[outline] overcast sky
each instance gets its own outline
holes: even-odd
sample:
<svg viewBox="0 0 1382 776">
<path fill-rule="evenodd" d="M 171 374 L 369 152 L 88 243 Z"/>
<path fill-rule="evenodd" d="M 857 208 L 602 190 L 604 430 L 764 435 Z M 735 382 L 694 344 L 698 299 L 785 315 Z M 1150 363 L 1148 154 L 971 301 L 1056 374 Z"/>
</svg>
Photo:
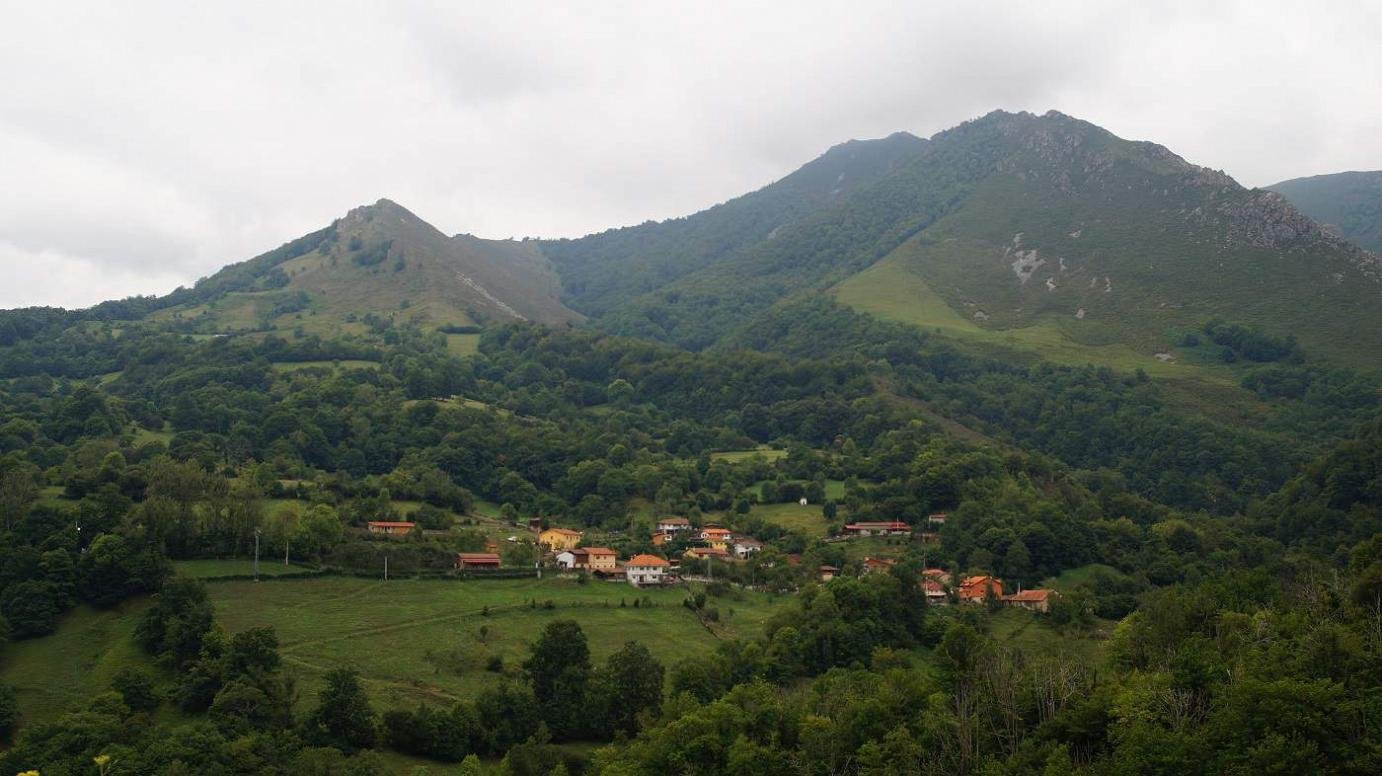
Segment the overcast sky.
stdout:
<svg viewBox="0 0 1382 776">
<path fill-rule="evenodd" d="M 78 3 L 0 0 L 0 308 L 44 304 L 78 306 L 137 293 L 161 293 L 325 225 L 352 207 L 389 196 L 444 230 L 487 236 L 568 236 L 692 212 L 766 184 L 841 141 L 907 131 L 924 136 L 995 109 L 1067 112 L 1130 138 L 1159 141 L 1193 162 L 1225 170 L 1249 186 L 1342 169 L 1382 169 L 1382 15 L 1377 2 L 1094 2 L 719 3 L 315 2 Z"/>
</svg>

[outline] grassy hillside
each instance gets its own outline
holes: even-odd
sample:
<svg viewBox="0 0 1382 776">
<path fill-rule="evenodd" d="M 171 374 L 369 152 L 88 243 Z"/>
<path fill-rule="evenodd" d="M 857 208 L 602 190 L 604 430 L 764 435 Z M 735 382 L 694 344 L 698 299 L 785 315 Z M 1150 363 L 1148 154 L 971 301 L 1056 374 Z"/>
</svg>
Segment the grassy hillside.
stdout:
<svg viewBox="0 0 1382 776">
<path fill-rule="evenodd" d="M 751 326 L 767 307 L 785 299 L 838 286 L 841 300 L 883 317 L 941 328 L 989 344 L 1016 346 L 1061 363 L 1102 363 L 1176 376 L 1174 347 L 1183 332 L 1216 317 L 1279 336 L 1295 335 L 1308 351 L 1353 364 L 1376 364 L 1382 357 L 1382 340 L 1360 341 L 1349 333 L 1382 325 L 1382 268 L 1375 257 L 1329 234 L 1274 193 L 1245 189 L 1223 173 L 1195 166 L 1152 143 L 1126 141 L 1090 124 L 1053 112 L 1042 116 L 997 112 L 905 147 L 876 178 L 769 232 L 731 229 L 729 224 L 754 220 L 756 203 L 787 181 L 674 224 L 655 224 L 542 247 L 561 271 L 570 303 L 601 313 L 601 327 L 696 348 L 711 346 Z M 619 277 L 629 276 L 630 256 L 661 255 L 674 228 L 697 228 L 695 257 L 683 256 L 661 287 L 646 290 L 640 280 L 592 286 L 591 267 L 619 268 Z"/>
<path fill-rule="evenodd" d="M 1268 187 L 1286 198 L 1296 207 L 1319 223 L 1327 225 L 1352 242 L 1373 252 L 1382 252 L 1382 171 L 1359 172 L 1355 171 L 1286 180 Z"/>
<path fill-rule="evenodd" d="M 365 334 L 367 315 L 430 328 L 464 326 L 521 319 L 557 324 L 580 319 L 560 303 L 558 280 L 534 242 L 484 240 L 469 235 L 447 236 L 395 203 L 383 200 L 372 206 L 357 208 L 324 231 L 326 237 L 281 254 L 274 263 L 258 259 L 228 268 L 202 283 L 214 284 L 221 275 L 252 273 L 256 279 L 249 287 L 162 309 L 150 316 L 153 320 L 176 323 L 195 331 L 224 333 L 261 330 L 326 336 L 343 333 Z"/>
</svg>

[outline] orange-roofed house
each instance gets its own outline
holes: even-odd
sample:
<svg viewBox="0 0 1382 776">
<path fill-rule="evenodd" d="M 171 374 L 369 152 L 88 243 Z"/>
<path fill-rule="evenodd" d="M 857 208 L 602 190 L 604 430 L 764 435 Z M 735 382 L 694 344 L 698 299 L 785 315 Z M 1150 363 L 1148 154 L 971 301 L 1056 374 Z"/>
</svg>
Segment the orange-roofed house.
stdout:
<svg viewBox="0 0 1382 776">
<path fill-rule="evenodd" d="M 550 551 L 557 552 L 564 550 L 573 549 L 579 546 L 582 536 L 581 532 L 568 529 L 552 527 L 545 530 L 539 534 L 538 543 Z"/>
<path fill-rule="evenodd" d="M 702 530 L 700 534 L 700 538 L 707 542 L 710 547 L 722 550 L 727 550 L 732 537 L 732 532 L 728 529 L 716 527 L 709 527 Z"/>
<path fill-rule="evenodd" d="M 367 523 L 367 528 L 370 533 L 388 535 L 403 535 L 407 534 L 413 530 L 415 526 L 414 522 L 391 521 L 371 521 Z"/>
<path fill-rule="evenodd" d="M 625 564 L 626 577 L 633 586 L 660 585 L 667 581 L 667 574 L 670 564 L 667 560 L 654 555 L 640 554 L 632 557 Z"/>
<path fill-rule="evenodd" d="M 457 553 L 455 567 L 459 570 L 495 570 L 500 568 L 501 564 L 500 556 L 495 553 Z"/>
<path fill-rule="evenodd" d="M 613 549 L 601 547 L 582 548 L 585 554 L 585 565 L 581 567 L 593 571 L 608 571 L 614 569 L 617 564 L 617 554 Z"/>
<path fill-rule="evenodd" d="M 1002 597 L 1002 603 L 1007 606 L 1013 606 L 1043 613 L 1049 612 L 1051 601 L 1059 595 L 1056 591 L 1044 589 L 1032 589 L 1030 590 L 1020 590 L 1016 593 Z"/>
<path fill-rule="evenodd" d="M 996 578 L 984 575 L 964 577 L 960 585 L 958 595 L 960 602 L 977 603 L 983 603 L 991 591 L 994 597 L 1001 598 L 1003 594 L 1002 581 Z"/>
<path fill-rule="evenodd" d="M 690 558 L 694 560 L 700 560 L 711 558 L 718 560 L 727 561 L 733 558 L 730 552 L 726 549 L 711 547 L 694 547 L 689 549 L 684 553 L 684 557 Z"/>
</svg>

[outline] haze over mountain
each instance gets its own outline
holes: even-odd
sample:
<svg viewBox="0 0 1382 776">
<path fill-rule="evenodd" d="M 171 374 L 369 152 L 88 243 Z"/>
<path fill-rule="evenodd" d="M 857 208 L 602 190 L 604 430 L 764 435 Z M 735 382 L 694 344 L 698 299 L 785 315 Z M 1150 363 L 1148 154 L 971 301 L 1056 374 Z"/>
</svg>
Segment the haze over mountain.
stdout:
<svg viewBox="0 0 1382 776">
<path fill-rule="evenodd" d="M 1327 226 L 1355 244 L 1375 252 L 1382 252 L 1382 171 L 1352 171 L 1286 180 L 1266 187 L 1283 195 L 1298 208 L 1316 221 Z"/>
</svg>

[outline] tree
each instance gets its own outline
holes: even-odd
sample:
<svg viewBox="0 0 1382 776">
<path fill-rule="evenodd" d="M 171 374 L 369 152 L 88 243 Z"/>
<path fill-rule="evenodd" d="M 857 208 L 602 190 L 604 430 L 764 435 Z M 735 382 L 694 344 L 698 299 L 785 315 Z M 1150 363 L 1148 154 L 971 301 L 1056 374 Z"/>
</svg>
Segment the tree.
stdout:
<svg viewBox="0 0 1382 776">
<path fill-rule="evenodd" d="M 664 668 L 644 645 L 630 641 L 608 658 L 605 666 L 597 673 L 593 682 L 592 694 L 603 719 L 603 732 L 621 731 L 631 735 L 637 733 L 637 718 L 642 713 L 656 714 L 661 706 Z"/>
<path fill-rule="evenodd" d="M 160 705 L 160 697 L 154 686 L 152 678 L 145 672 L 131 667 L 127 667 L 118 672 L 111 681 L 111 688 L 120 694 L 126 706 L 136 712 L 152 712 Z"/>
<path fill-rule="evenodd" d="M 318 707 L 309 714 L 304 725 L 304 738 L 321 746 L 329 746 L 348 752 L 373 746 L 376 736 L 376 715 L 359 683 L 358 673 L 352 669 L 338 668 L 326 673 L 326 686 L 321 693 Z"/>
<path fill-rule="evenodd" d="M 548 624 L 533 647 L 531 655 L 523 665 L 532 685 L 534 696 L 554 737 L 562 738 L 578 735 L 584 727 L 588 685 L 591 666 L 587 640 L 579 624 L 572 620 L 559 620 Z"/>
<path fill-rule="evenodd" d="M 201 655 L 203 641 L 214 621 L 214 612 L 203 583 L 196 579 L 174 578 L 166 582 L 135 629 L 135 638 L 147 652 L 159 657 L 177 670 L 183 670 Z"/>
<path fill-rule="evenodd" d="M 62 595 L 52 583 L 36 581 L 23 581 L 9 587 L 0 601 L 0 611 L 8 622 L 13 637 L 20 639 L 48 634 L 55 630 L 58 619 L 62 612 Z"/>
<path fill-rule="evenodd" d="M 0 682 L 0 740 L 8 740 L 19 717 L 18 705 L 15 691 L 10 685 Z"/>
</svg>

